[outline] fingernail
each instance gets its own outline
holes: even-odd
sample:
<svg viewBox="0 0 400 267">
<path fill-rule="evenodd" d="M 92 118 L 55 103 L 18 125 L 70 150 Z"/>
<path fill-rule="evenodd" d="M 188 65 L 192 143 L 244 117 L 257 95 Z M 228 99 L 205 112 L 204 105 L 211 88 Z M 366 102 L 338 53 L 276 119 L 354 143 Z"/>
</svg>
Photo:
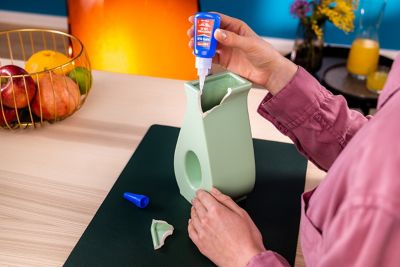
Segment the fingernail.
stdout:
<svg viewBox="0 0 400 267">
<path fill-rule="evenodd" d="M 221 39 L 226 39 L 227 37 L 226 33 L 222 30 L 221 29 L 217 29 L 216 32 L 218 34 L 219 34 Z"/>
</svg>

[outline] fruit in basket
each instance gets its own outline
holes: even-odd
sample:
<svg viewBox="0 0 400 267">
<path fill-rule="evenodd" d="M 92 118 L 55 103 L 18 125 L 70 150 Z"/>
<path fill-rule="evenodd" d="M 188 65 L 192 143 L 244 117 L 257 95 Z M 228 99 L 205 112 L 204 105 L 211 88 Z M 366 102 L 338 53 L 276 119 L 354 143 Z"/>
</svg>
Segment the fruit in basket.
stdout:
<svg viewBox="0 0 400 267">
<path fill-rule="evenodd" d="M 78 84 L 80 91 L 81 95 L 88 93 L 92 85 L 92 80 L 93 80 L 91 72 L 86 68 L 84 67 L 76 67 L 70 72 L 68 76 Z"/>
<path fill-rule="evenodd" d="M 27 106 L 34 96 L 36 91 L 36 87 L 34 81 L 31 76 L 27 75 L 28 73 L 23 69 L 15 65 L 6 65 L 1 67 L 0 66 L 1 88 L 1 96 L 3 105 L 12 108 L 23 108 Z"/>
<path fill-rule="evenodd" d="M 52 71 L 58 74 L 66 74 L 70 72 L 74 67 L 74 62 L 69 62 L 71 59 L 64 54 L 56 51 L 50 50 L 41 50 L 41 51 L 34 53 L 28 60 L 25 65 L 25 69 L 30 73 L 34 73 L 53 69 Z"/>
<path fill-rule="evenodd" d="M 48 72 L 41 75 L 38 81 L 38 87 L 39 89 L 32 103 L 32 110 L 35 115 L 46 120 L 55 120 L 65 118 L 74 112 L 80 104 L 80 93 L 78 85 L 71 79 L 67 76 L 57 74 L 52 72 Z"/>
<path fill-rule="evenodd" d="M 12 123 L 16 121 L 17 117 L 17 113 L 15 109 L 13 108 L 8 108 L 4 106 L 3 107 L 2 109 L 0 106 L 0 126 L 3 127 L 7 127 L 7 122 L 10 127 L 11 127 Z"/>
</svg>

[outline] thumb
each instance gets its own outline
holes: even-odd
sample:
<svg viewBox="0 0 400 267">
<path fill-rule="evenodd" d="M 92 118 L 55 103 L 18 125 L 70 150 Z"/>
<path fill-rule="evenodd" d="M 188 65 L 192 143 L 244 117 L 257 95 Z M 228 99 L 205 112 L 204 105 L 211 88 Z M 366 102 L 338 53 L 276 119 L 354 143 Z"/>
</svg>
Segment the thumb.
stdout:
<svg viewBox="0 0 400 267">
<path fill-rule="evenodd" d="M 241 208 L 228 196 L 222 193 L 218 190 L 216 188 L 212 188 L 210 192 L 212 196 L 222 204 L 224 205 L 236 213 L 238 213 L 240 216 L 242 212 L 242 208 Z"/>
<path fill-rule="evenodd" d="M 247 51 L 251 45 L 251 43 L 249 39 L 245 37 L 239 35 L 233 32 L 227 31 L 228 30 L 217 29 L 214 34 L 215 39 L 220 43 L 226 46 L 231 47 L 238 48 Z"/>
</svg>

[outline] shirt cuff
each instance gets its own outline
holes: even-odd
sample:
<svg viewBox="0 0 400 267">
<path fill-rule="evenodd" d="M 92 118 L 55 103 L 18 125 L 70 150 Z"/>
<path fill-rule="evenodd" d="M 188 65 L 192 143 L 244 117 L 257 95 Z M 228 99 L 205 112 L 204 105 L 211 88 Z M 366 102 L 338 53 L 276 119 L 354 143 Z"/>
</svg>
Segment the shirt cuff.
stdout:
<svg viewBox="0 0 400 267">
<path fill-rule="evenodd" d="M 300 125 L 320 108 L 320 104 L 327 96 L 332 95 L 329 91 L 323 89 L 319 82 L 310 74 L 306 70 L 299 66 L 297 72 L 286 86 L 273 97 L 269 92 L 259 106 L 258 111 L 262 116 L 271 121 L 275 120 L 279 121 L 280 128 L 278 127 L 283 133 Z"/>
<path fill-rule="evenodd" d="M 247 265 L 246 267 L 261 267 L 265 266 L 274 267 L 290 267 L 289 263 L 281 256 L 278 254 L 272 251 L 265 251 L 253 257 Z"/>
</svg>

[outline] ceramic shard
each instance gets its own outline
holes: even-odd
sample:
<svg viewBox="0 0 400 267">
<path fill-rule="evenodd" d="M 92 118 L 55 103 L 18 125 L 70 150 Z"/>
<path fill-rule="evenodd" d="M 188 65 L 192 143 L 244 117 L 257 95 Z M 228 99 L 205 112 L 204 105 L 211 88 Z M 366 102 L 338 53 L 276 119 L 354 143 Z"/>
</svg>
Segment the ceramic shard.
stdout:
<svg viewBox="0 0 400 267">
<path fill-rule="evenodd" d="M 152 241 L 153 242 L 154 250 L 156 250 L 160 248 L 164 245 L 165 239 L 169 236 L 173 234 L 174 227 L 166 222 L 166 221 L 152 219 L 151 229 Z"/>
</svg>

